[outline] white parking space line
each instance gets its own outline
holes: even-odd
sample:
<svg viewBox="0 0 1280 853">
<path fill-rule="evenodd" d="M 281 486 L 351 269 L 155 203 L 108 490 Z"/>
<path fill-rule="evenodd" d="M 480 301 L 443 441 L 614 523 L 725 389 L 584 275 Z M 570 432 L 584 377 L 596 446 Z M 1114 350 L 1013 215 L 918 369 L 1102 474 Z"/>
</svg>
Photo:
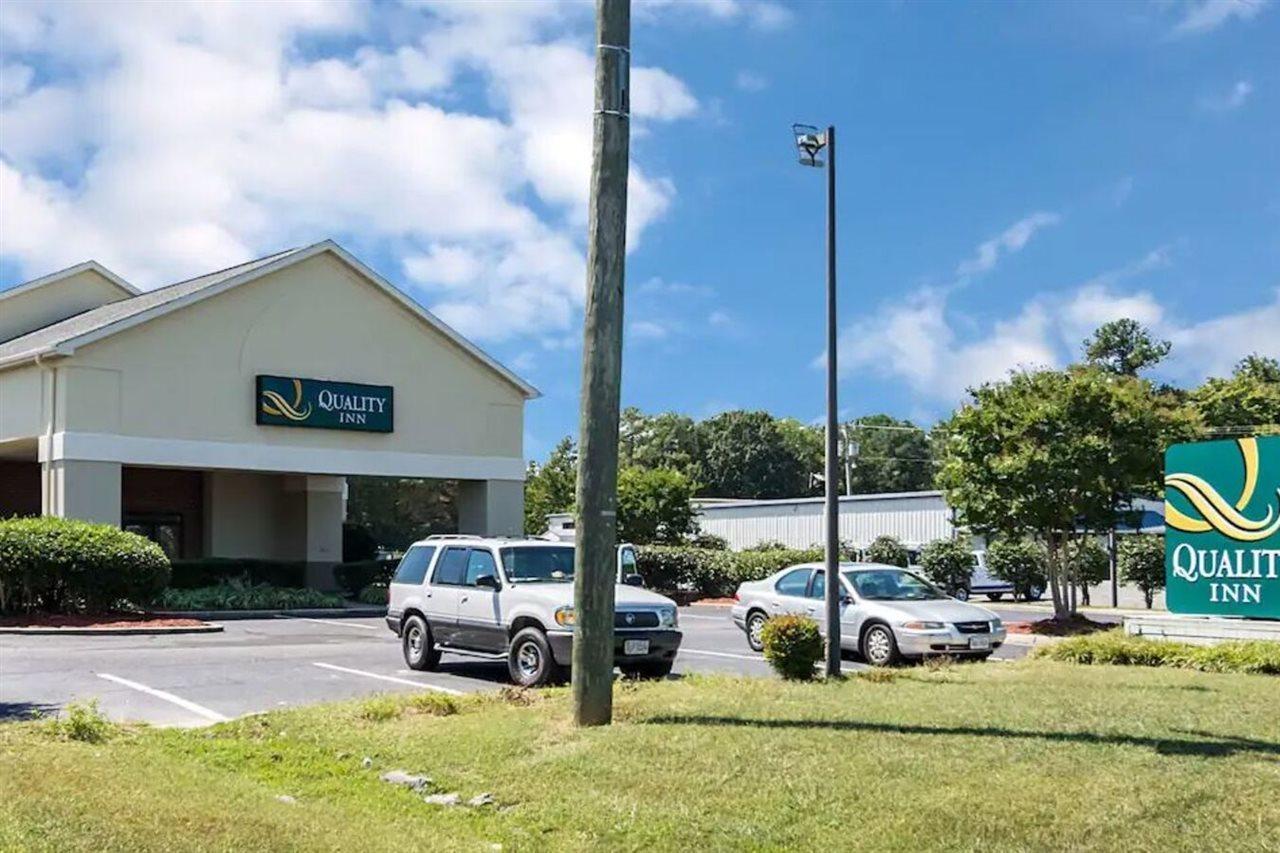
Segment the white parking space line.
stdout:
<svg viewBox="0 0 1280 853">
<path fill-rule="evenodd" d="M 458 696 L 466 695 L 463 691 L 444 687 L 351 668 L 320 662 L 313 662 L 314 666 L 334 671 L 375 679 Z"/>
<path fill-rule="evenodd" d="M 133 689 L 171 703 L 213 722 L 228 722 L 231 718 L 198 704 L 182 698 L 166 691 L 155 689 L 142 684 L 107 673 L 97 673 L 98 677 Z"/>
<path fill-rule="evenodd" d="M 386 630 L 383 626 L 352 623 L 326 619 L 292 616 L 285 614 L 278 614 L 276 618 L 301 621 L 305 621 L 328 626 L 332 625 L 342 627 L 364 630 L 369 630 L 376 631 L 381 629 Z"/>
<path fill-rule="evenodd" d="M 732 624 L 732 619 L 728 614 L 717 616 L 681 613 L 678 618 L 682 620 L 688 619 L 723 622 L 723 623 Z"/>
<path fill-rule="evenodd" d="M 688 654 L 727 658 L 761 662 L 765 662 L 764 656 L 757 656 L 729 653 L 701 650 L 694 649 L 680 648 L 678 654 Z"/>
</svg>

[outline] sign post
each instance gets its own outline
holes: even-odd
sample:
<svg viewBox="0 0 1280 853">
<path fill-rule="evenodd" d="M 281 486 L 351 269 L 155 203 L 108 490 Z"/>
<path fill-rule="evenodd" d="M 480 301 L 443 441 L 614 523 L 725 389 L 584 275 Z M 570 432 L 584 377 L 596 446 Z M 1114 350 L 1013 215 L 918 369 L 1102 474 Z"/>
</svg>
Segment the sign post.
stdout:
<svg viewBox="0 0 1280 853">
<path fill-rule="evenodd" d="M 1166 452 L 1165 469 L 1166 505 L 1166 603 L 1172 613 L 1280 619 L 1280 435 L 1172 445 Z"/>
</svg>

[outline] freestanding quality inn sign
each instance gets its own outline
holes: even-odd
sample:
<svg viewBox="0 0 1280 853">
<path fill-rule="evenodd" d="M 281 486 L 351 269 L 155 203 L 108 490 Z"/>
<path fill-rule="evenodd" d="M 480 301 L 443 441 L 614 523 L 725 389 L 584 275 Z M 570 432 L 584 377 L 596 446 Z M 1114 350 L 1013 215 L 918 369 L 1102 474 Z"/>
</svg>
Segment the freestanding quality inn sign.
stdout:
<svg viewBox="0 0 1280 853">
<path fill-rule="evenodd" d="M 1180 444 L 1168 448 L 1165 461 L 1166 581 L 1166 601 L 1170 612 L 1280 619 L 1280 436 Z"/>
<path fill-rule="evenodd" d="M 257 375 L 255 411 L 257 424 L 390 433 L 393 429 L 393 387 L 387 386 L 265 375 Z"/>
</svg>

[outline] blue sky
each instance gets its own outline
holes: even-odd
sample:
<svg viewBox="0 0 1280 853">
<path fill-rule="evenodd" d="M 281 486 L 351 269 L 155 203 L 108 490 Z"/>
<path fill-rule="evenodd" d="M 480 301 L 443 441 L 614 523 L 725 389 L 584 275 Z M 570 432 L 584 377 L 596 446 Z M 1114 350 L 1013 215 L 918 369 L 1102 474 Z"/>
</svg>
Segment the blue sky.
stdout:
<svg viewBox="0 0 1280 853">
<path fill-rule="evenodd" d="M 1190 384 L 1255 350 L 1280 356 L 1280 11 L 1268 2 L 1000 3 L 790 3 L 767 0 L 692 0 L 635 4 L 632 210 L 624 404 L 701 416 L 740 406 L 811 420 L 822 415 L 823 173 L 797 166 L 787 130 L 794 120 L 839 126 L 842 398 L 846 417 L 880 410 L 928 422 L 949 412 L 967 387 L 1021 364 L 1063 364 L 1094 325 L 1121 315 L 1143 320 L 1176 345 L 1160 378 Z M 590 118 L 591 7 L 579 3 L 457 4 L 305 2 L 268 4 L 24 4 L 0 8 L 0 287 L 92 257 L 145 288 L 302 243 L 334 237 L 545 391 L 528 409 L 526 453 L 536 457 L 576 427 Z"/>
</svg>

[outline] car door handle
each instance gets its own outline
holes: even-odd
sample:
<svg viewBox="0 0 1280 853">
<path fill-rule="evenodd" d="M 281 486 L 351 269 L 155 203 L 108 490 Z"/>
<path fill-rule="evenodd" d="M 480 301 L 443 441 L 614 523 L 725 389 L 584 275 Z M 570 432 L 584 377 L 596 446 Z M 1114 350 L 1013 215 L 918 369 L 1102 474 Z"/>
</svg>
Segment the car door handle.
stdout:
<svg viewBox="0 0 1280 853">
<path fill-rule="evenodd" d="M 465 595 L 460 598 L 460 603 L 464 603 L 468 601 L 469 597 Z"/>
</svg>

